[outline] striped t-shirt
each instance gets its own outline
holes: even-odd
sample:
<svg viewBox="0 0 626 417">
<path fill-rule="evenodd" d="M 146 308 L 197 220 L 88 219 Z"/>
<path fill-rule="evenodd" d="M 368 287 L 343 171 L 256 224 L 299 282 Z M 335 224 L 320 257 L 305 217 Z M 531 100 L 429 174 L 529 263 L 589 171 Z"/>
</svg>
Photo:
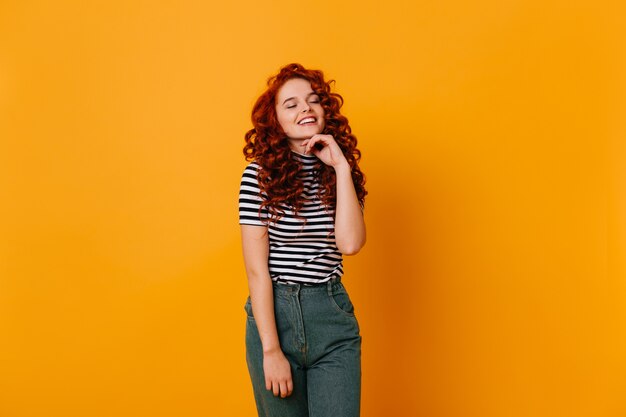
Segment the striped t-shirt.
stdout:
<svg viewBox="0 0 626 417">
<path fill-rule="evenodd" d="M 284 214 L 276 223 L 270 222 L 268 226 L 269 242 L 269 271 L 272 281 L 308 284 L 323 283 L 334 277 L 343 275 L 342 256 L 336 245 L 333 219 L 334 207 L 325 207 L 317 196 L 320 185 L 315 170 L 316 164 L 319 160 L 314 154 L 304 155 L 291 150 L 292 156 L 302 164 L 298 174 L 304 184 L 304 190 L 300 197 L 305 200 L 297 215 L 307 218 L 307 223 L 295 217 L 291 207 L 281 203 L 280 208 L 284 210 Z M 259 213 L 259 209 L 262 199 L 267 197 L 265 191 L 261 196 L 257 178 L 257 174 L 260 166 L 253 160 L 247 165 L 242 176 L 239 197 L 239 224 L 246 225 L 267 226 L 260 220 L 269 218 L 269 211 L 265 208 Z"/>
</svg>

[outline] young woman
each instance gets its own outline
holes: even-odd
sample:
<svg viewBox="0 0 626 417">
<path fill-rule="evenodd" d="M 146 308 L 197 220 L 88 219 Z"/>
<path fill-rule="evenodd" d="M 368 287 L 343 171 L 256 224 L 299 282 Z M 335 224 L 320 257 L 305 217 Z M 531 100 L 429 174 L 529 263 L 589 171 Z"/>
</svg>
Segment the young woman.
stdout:
<svg viewBox="0 0 626 417">
<path fill-rule="evenodd" d="M 353 305 L 342 282 L 342 255 L 355 255 L 365 244 L 364 199 L 367 193 L 364 187 L 365 179 L 357 164 L 361 156 L 346 117 L 340 114 L 343 98 L 329 89 L 333 81 L 325 81 L 322 71 L 306 69 L 298 64 L 289 64 L 268 80 L 268 89 L 257 99 L 252 112 L 253 127 L 245 136 L 244 155 L 249 162 L 242 175 L 239 198 L 239 223 L 241 227 L 243 253 L 250 294 L 246 301 L 246 357 L 259 417 L 354 417 L 360 415 L 361 363 L 361 336 Z"/>
</svg>

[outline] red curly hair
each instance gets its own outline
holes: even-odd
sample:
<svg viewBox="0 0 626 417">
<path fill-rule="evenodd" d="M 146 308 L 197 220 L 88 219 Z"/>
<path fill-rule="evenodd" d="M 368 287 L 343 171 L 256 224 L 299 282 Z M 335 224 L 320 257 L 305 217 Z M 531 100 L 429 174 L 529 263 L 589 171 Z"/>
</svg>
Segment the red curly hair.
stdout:
<svg viewBox="0 0 626 417">
<path fill-rule="evenodd" d="M 286 135 L 278 122 L 275 106 L 276 95 L 285 82 L 294 78 L 300 78 L 309 81 L 314 92 L 319 96 L 321 105 L 324 111 L 325 127 L 322 133 L 332 135 L 351 167 L 352 178 L 359 203 L 364 207 L 364 199 L 368 192 L 364 189 L 365 177 L 359 168 L 358 162 L 361 158 L 361 153 L 357 148 L 357 138 L 352 134 L 347 118 L 339 113 L 343 103 L 343 96 L 330 91 L 334 80 L 325 81 L 323 71 L 306 69 L 301 64 L 293 63 L 281 68 L 278 74 L 270 77 L 267 82 L 268 88 L 257 100 L 252 109 L 251 119 L 254 127 L 245 134 L 244 155 L 247 161 L 255 160 L 260 167 L 258 174 L 258 181 L 261 192 L 267 193 L 267 198 L 263 200 L 259 211 L 267 207 L 271 219 L 275 221 L 284 215 L 284 211 L 279 205 L 287 205 L 296 213 L 302 208 L 303 202 L 299 197 L 305 188 L 298 176 L 301 163 L 293 157 Z M 319 174 L 320 187 L 318 196 L 325 206 L 334 207 L 336 200 L 336 178 L 334 169 L 318 160 L 315 170 Z"/>
</svg>

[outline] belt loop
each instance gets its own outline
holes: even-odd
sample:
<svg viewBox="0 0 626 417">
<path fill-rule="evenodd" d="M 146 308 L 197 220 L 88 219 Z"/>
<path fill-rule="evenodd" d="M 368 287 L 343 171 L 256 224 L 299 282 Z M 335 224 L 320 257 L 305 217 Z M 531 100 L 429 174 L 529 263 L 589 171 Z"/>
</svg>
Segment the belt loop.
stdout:
<svg viewBox="0 0 626 417">
<path fill-rule="evenodd" d="M 331 279 L 327 281 L 327 291 L 329 296 L 332 296 L 333 294 L 333 279 Z"/>
</svg>

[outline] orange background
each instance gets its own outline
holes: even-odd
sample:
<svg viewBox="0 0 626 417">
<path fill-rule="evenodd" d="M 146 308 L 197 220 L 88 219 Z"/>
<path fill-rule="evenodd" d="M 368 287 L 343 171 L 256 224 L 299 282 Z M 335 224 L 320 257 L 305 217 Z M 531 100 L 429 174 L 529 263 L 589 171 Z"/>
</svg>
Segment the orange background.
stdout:
<svg viewBox="0 0 626 417">
<path fill-rule="evenodd" d="M 270 76 L 289 61 L 324 70 L 347 101 L 344 109 L 358 138 L 369 195 L 366 200 L 367 246 L 355 257 L 346 257 L 344 282 L 353 298 L 363 337 L 363 416 L 494 417 L 616 417 L 626 415 L 626 127 L 626 97 L 623 13 L 615 1 L 508 1 L 318 1 L 311 3 L 245 1 L 230 5 L 195 1 L 1 2 L 0 11 L 0 417 L 253 416 L 255 408 L 244 356 L 245 299 L 247 291 L 237 218 L 237 193 L 245 162 L 241 151 L 252 105 Z"/>
</svg>

